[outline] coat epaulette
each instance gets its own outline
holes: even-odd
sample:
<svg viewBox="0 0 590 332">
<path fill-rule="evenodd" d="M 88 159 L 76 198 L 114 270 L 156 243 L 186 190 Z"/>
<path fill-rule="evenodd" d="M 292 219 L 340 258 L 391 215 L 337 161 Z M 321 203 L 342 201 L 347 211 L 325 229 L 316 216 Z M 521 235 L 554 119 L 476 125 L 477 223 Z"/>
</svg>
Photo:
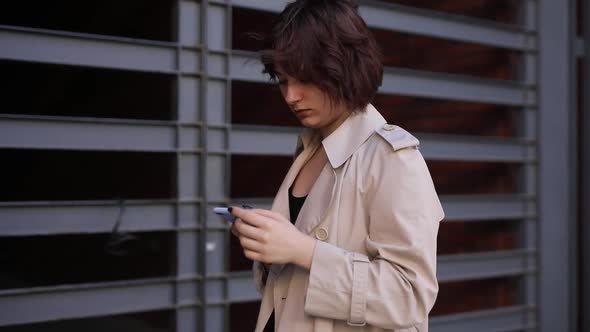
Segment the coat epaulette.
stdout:
<svg viewBox="0 0 590 332">
<path fill-rule="evenodd" d="M 382 137 L 392 146 L 395 151 L 410 147 L 419 148 L 419 140 L 407 131 L 400 127 L 393 125 L 389 124 L 385 124 L 376 131 Z"/>
</svg>

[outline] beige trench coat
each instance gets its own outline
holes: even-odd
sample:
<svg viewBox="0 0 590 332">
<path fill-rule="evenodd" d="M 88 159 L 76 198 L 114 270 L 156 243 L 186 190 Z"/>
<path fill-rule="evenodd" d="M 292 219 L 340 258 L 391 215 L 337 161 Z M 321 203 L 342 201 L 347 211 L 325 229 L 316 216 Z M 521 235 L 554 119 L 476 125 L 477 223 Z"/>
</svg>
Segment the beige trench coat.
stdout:
<svg viewBox="0 0 590 332">
<path fill-rule="evenodd" d="M 389 125 L 370 103 L 365 111 L 353 114 L 327 138 L 321 141 L 317 131 L 306 129 L 300 136 L 296 158 L 284 180 L 271 208 L 289 220 L 288 190 L 301 168 L 319 145 L 323 144 L 329 160 L 312 187 L 295 223 L 297 229 L 317 239 L 310 272 L 292 264 L 271 266 L 266 283 L 262 286 L 262 264 L 254 263 L 255 280 L 263 296 L 255 331 L 262 331 L 274 308 L 275 314 L 275 329 L 280 332 L 335 331 L 415 331 L 426 332 L 428 328 L 428 314 L 434 304 L 438 290 L 436 275 L 436 249 L 438 226 L 444 214 L 425 162 L 418 149 L 418 140 L 406 131 L 396 126 Z"/>
</svg>

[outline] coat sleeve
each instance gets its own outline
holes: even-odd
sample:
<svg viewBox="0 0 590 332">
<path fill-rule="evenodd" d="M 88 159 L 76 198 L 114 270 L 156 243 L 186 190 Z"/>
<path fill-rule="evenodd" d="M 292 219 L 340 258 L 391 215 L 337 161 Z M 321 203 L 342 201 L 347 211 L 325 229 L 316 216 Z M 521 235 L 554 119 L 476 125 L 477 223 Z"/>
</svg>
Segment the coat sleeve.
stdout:
<svg viewBox="0 0 590 332">
<path fill-rule="evenodd" d="M 438 290 L 436 275 L 436 242 L 439 221 L 443 219 L 444 215 L 429 172 L 420 152 L 413 147 L 396 151 L 390 149 L 374 157 L 378 159 L 372 162 L 370 174 L 375 174 L 364 179 L 365 188 L 359 188 L 364 194 L 369 221 L 368 234 L 365 243 L 367 255 L 347 251 L 329 243 L 317 241 L 313 257 L 305 303 L 305 312 L 310 315 L 346 321 L 351 325 L 369 325 L 394 330 L 414 326 L 425 321 L 435 301 Z"/>
</svg>

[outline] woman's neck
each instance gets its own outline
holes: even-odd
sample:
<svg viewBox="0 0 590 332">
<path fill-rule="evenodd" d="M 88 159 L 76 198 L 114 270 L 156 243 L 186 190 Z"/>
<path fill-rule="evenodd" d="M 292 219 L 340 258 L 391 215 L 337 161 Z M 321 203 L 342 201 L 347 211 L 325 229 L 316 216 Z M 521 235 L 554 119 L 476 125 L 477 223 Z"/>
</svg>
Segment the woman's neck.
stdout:
<svg viewBox="0 0 590 332">
<path fill-rule="evenodd" d="M 324 139 L 327 137 L 336 130 L 339 126 L 343 124 L 348 117 L 353 113 L 349 111 L 345 111 L 341 113 L 339 117 L 326 126 L 319 129 L 322 139 Z"/>
</svg>

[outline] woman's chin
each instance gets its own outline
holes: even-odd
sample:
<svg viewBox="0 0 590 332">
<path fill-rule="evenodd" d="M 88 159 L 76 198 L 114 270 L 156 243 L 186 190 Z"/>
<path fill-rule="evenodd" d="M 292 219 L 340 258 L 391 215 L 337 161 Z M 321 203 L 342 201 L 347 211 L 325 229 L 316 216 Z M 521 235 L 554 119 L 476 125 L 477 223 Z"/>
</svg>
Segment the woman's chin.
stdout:
<svg viewBox="0 0 590 332">
<path fill-rule="evenodd" d="M 316 129 L 320 127 L 317 121 L 315 121 L 311 118 L 310 117 L 306 118 L 300 119 L 300 123 L 304 126 L 308 128 L 312 128 Z"/>
</svg>

